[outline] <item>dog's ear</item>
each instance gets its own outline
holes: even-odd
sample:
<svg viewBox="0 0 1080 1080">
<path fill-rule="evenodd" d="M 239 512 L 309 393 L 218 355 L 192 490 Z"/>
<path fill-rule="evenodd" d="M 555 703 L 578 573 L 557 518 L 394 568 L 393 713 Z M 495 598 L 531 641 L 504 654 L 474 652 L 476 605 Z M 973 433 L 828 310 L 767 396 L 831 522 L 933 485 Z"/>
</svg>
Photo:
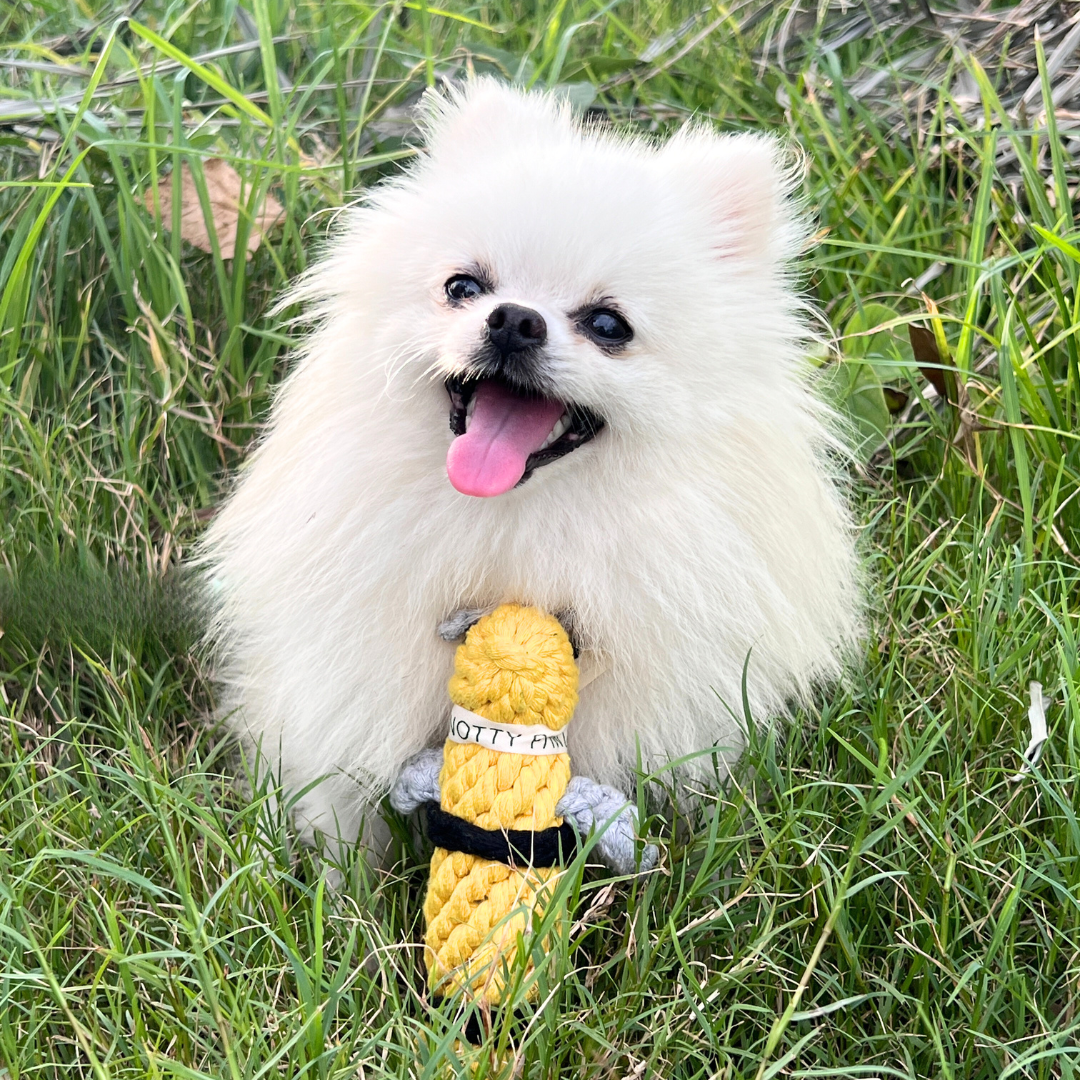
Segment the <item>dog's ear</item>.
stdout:
<svg viewBox="0 0 1080 1080">
<path fill-rule="evenodd" d="M 661 157 L 674 179 L 700 208 L 706 219 L 712 248 L 718 258 L 774 259 L 778 241 L 793 228 L 788 196 L 802 170 L 775 138 L 754 134 L 719 134 L 701 127 L 688 127 L 675 136 L 661 151 Z"/>
</svg>

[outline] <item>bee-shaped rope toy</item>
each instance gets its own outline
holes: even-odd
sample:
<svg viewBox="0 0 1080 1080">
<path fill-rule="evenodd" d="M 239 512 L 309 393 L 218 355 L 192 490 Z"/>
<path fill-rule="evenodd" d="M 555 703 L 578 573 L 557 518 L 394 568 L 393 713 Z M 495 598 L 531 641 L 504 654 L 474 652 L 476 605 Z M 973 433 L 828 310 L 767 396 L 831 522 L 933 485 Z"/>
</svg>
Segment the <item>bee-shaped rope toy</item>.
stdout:
<svg viewBox="0 0 1080 1080">
<path fill-rule="evenodd" d="M 559 868 L 573 857 L 580 837 L 595 825 L 601 830 L 595 850 L 618 873 L 635 871 L 637 810 L 616 790 L 582 777 L 571 778 L 566 730 L 578 701 L 579 673 L 570 639 L 557 619 L 537 609 L 507 603 L 473 623 L 457 652 L 449 690 L 452 706 L 449 736 L 442 749 L 424 750 L 407 762 L 390 796 L 391 805 L 405 814 L 425 804 L 429 837 L 435 845 L 425 905 L 426 955 L 430 986 L 439 997 L 458 987 L 495 1005 L 502 1003 L 511 956 L 550 898 Z M 649 870 L 657 863 L 657 847 L 648 844 L 641 850 L 640 869 Z"/>
</svg>

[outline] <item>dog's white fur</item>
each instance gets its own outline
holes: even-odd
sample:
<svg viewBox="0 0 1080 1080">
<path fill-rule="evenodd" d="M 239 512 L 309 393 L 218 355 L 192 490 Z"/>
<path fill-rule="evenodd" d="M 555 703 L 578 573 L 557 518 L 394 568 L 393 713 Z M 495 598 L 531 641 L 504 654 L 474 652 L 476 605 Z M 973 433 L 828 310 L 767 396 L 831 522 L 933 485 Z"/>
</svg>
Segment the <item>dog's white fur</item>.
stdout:
<svg viewBox="0 0 1080 1080">
<path fill-rule="evenodd" d="M 454 646 L 437 638 L 436 625 L 454 610 L 516 600 L 572 615 L 581 644 L 602 654 L 610 670 L 586 688 L 569 734 L 574 770 L 608 782 L 625 780 L 639 753 L 648 767 L 718 744 L 729 762 L 740 748 L 741 681 L 748 654 L 747 691 L 753 714 L 763 720 L 840 670 L 843 653 L 859 634 L 859 589 L 852 526 L 827 464 L 830 436 L 802 376 L 806 330 L 787 267 L 806 235 L 787 195 L 791 176 L 773 139 L 688 127 L 662 146 L 581 126 L 551 98 L 480 81 L 430 107 L 427 150 L 403 177 L 374 189 L 297 292 L 318 318 L 302 358 L 280 393 L 268 433 L 208 534 L 205 549 L 218 600 L 215 632 L 231 723 L 279 769 L 294 791 L 327 776 L 298 802 L 302 825 L 353 839 L 366 809 L 389 786 L 404 758 L 444 736 Z M 442 380 L 465 364 L 479 344 L 487 313 L 506 300 L 536 308 L 548 323 L 550 372 L 566 397 L 605 416 L 602 434 L 504 495 L 484 500 L 457 493 L 446 478 L 449 402 Z M 603 297 L 618 303 L 636 333 L 623 355 L 606 355 L 577 332 L 570 314 Z M 497 290 L 455 309 L 444 301 L 446 279 L 479 263 L 492 273 Z"/>
</svg>

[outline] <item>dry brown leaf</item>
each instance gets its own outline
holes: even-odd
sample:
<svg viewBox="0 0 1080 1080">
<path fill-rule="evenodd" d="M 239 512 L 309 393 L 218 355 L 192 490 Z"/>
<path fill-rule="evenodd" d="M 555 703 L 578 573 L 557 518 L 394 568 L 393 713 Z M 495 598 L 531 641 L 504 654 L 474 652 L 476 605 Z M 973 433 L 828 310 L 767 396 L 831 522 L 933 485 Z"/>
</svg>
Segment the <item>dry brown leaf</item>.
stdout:
<svg viewBox="0 0 1080 1080">
<path fill-rule="evenodd" d="M 989 430 L 972 407 L 968 388 L 953 365 L 951 358 L 942 354 L 933 331 L 928 328 L 911 323 L 907 328 L 915 359 L 920 371 L 934 387 L 940 397 L 955 410 L 956 426 L 953 442 L 960 446 L 971 468 L 977 472 L 981 472 L 977 464 L 978 456 L 973 435 L 978 432 Z M 923 294 L 931 315 L 937 315 L 937 309 L 933 301 Z"/>
<path fill-rule="evenodd" d="M 247 198 L 240 175 L 224 159 L 210 158 L 202 162 L 213 224 L 222 258 L 230 260 L 234 257 L 241 206 L 246 204 Z M 185 162 L 181 167 L 181 199 L 180 232 L 182 238 L 205 252 L 212 252 L 211 239 L 190 167 Z M 284 216 L 284 208 L 268 194 L 251 224 L 246 243 L 248 259 L 259 246 L 264 234 Z M 162 223 L 167 228 L 171 227 L 173 186 L 171 175 L 160 178 L 158 188 Z M 148 189 L 143 198 L 148 210 L 153 214 L 153 189 Z"/>
<path fill-rule="evenodd" d="M 921 373 L 934 387 L 938 395 L 944 400 L 949 400 L 949 381 L 933 331 L 925 327 L 910 322 L 907 329 L 914 357 Z"/>
</svg>

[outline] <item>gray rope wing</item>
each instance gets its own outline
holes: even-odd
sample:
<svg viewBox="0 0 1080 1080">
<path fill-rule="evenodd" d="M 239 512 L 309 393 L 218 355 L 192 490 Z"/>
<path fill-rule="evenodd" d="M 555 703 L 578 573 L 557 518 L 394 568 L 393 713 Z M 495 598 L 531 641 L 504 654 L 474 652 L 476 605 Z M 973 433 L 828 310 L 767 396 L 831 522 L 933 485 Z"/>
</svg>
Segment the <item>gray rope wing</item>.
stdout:
<svg viewBox="0 0 1080 1080">
<path fill-rule="evenodd" d="M 590 778 L 582 776 L 574 776 L 570 780 L 565 793 L 556 807 L 556 813 L 568 820 L 584 838 L 595 828 L 599 834 L 595 848 L 603 862 L 616 873 L 622 875 L 635 873 L 639 868 L 636 857 L 638 816 L 636 805 L 630 803 L 624 794 L 613 787 L 599 784 Z M 647 844 L 641 851 L 640 871 L 645 872 L 655 868 L 660 852 L 655 844 Z"/>
<path fill-rule="evenodd" d="M 392 807 L 403 815 L 411 813 L 426 801 L 440 801 L 439 776 L 443 762 L 443 748 L 428 748 L 418 752 L 406 760 L 389 794 L 389 800 Z"/>
</svg>

